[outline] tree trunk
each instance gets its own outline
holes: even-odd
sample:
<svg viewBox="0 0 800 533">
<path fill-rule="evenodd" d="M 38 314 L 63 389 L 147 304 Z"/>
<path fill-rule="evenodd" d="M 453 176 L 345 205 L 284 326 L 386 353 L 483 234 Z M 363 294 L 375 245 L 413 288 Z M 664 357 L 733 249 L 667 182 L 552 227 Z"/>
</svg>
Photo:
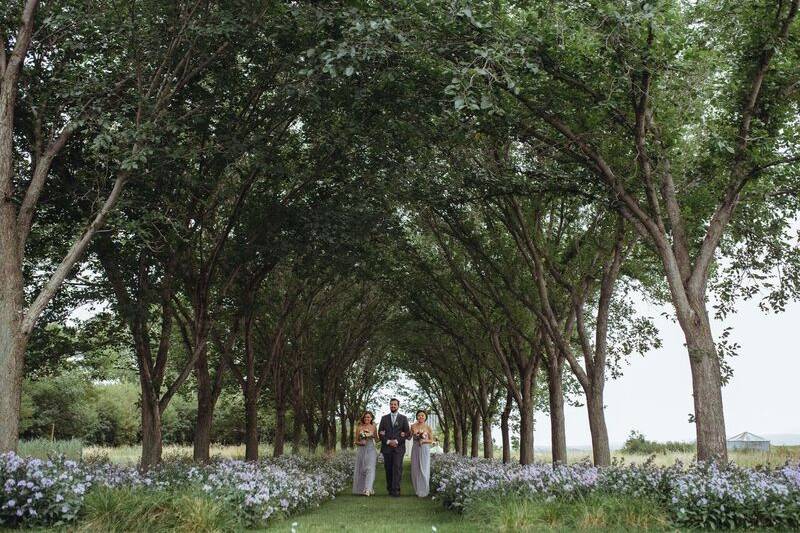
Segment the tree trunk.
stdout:
<svg viewBox="0 0 800 533">
<path fill-rule="evenodd" d="M 692 376 L 697 442 L 697 457 L 699 461 L 717 461 L 723 464 L 728 461 L 726 442 L 726 435 L 723 404 L 721 390 L 722 385 L 721 380 L 719 359 L 704 305 L 699 305 L 704 316 L 700 318 L 679 320 L 684 331 Z"/>
<path fill-rule="evenodd" d="M 439 415 L 439 419 L 440 429 L 438 429 L 438 432 L 441 436 L 443 453 L 449 453 L 451 446 L 451 440 L 450 429 L 451 425 L 449 421 L 444 413 L 444 409 Z"/>
<path fill-rule="evenodd" d="M 610 448 L 607 428 L 605 418 L 603 400 L 603 383 L 594 384 L 587 395 L 587 406 L 592 444 L 593 458 L 595 466 L 607 466 L 611 464 Z"/>
<path fill-rule="evenodd" d="M 535 378 L 533 375 L 524 376 L 521 391 L 522 399 L 522 403 L 519 407 L 521 420 L 520 425 L 520 464 L 526 465 L 534 463 L 534 400 L 533 396 L 534 392 Z"/>
<path fill-rule="evenodd" d="M 307 439 L 308 450 L 312 454 L 316 453 L 316 449 L 318 444 L 317 437 L 317 432 L 314 426 L 314 422 L 313 418 L 310 413 L 304 411 L 304 423 Z"/>
<path fill-rule="evenodd" d="M 258 408 L 258 402 L 259 396 L 257 392 L 248 390 L 245 397 L 245 409 L 246 413 L 245 426 L 245 460 L 250 461 L 257 461 L 259 454 Z"/>
<path fill-rule="evenodd" d="M 511 450 L 510 433 L 509 420 L 513 405 L 513 393 L 509 390 L 507 394 L 505 405 L 503 410 L 501 413 L 501 424 L 502 446 L 502 460 L 504 464 L 510 463 L 511 457 Z"/>
<path fill-rule="evenodd" d="M 329 439 L 328 434 L 327 421 L 325 417 L 321 417 L 319 426 L 317 432 L 319 436 L 319 441 L 324 451 L 328 451 L 328 441 Z"/>
<path fill-rule="evenodd" d="M 144 471 L 151 467 L 160 463 L 162 459 L 162 450 L 163 446 L 161 416 L 160 408 L 158 401 L 153 401 L 153 395 L 145 390 L 146 384 L 142 382 L 141 414 L 142 434 L 142 448 L 140 466 Z"/>
<path fill-rule="evenodd" d="M 466 456 L 470 453 L 470 449 L 468 448 L 470 441 L 470 429 L 469 418 L 464 411 L 461 413 L 462 441 L 462 455 Z"/>
<path fill-rule="evenodd" d="M 353 441 L 351 440 L 354 434 L 355 429 L 356 425 L 357 416 L 354 414 L 353 416 L 349 416 L 348 419 L 349 424 L 348 426 L 350 430 L 348 434 L 348 448 L 355 448 Z M 377 426 L 378 422 L 374 422 Z"/>
<path fill-rule="evenodd" d="M 567 453 L 565 427 L 565 420 L 562 373 L 563 358 L 550 354 L 547 359 L 548 388 L 551 429 L 551 438 L 552 458 L 553 464 L 567 464 Z"/>
<path fill-rule="evenodd" d="M 331 412 L 329 418 L 329 441 L 326 452 L 327 451 L 332 453 L 336 451 L 337 437 L 337 431 L 336 416 L 334 412 Z"/>
<path fill-rule="evenodd" d="M 3 317 L 0 320 L 0 375 L 0 452 L 17 451 L 20 411 L 20 407 L 24 362 L 24 355 L 28 339 L 16 330 L 12 322 Z"/>
<path fill-rule="evenodd" d="M 298 371 L 293 378 L 291 404 L 292 402 L 293 418 L 292 454 L 300 454 L 300 452 L 303 428 L 306 422 L 307 415 L 304 404 L 304 392 L 302 376 Z"/>
<path fill-rule="evenodd" d="M 211 426 L 213 421 L 214 404 L 206 350 L 203 349 L 198 358 L 195 369 L 197 384 L 197 417 L 193 445 L 193 457 L 195 461 L 206 463 L 210 461 Z"/>
<path fill-rule="evenodd" d="M 24 298 L 22 274 L 18 267 L 19 264 L 12 235 L 3 235 L 0 244 L 4 247 L 0 251 L 0 452 L 16 451 L 18 442 L 21 390 L 24 368 L 24 356 L 29 337 L 22 332 L 22 317 L 24 313 Z M 7 216 L 13 216 L 13 204 L 4 202 L 0 207 L 2 214 L 0 232 L 13 232 L 13 226 L 6 220 Z"/>
<path fill-rule="evenodd" d="M 455 453 L 460 455 L 464 455 L 464 450 L 463 429 L 460 421 L 457 416 L 454 420 L 454 443 Z"/>
<path fill-rule="evenodd" d="M 341 427 L 340 434 L 340 449 L 343 450 L 347 449 L 349 444 L 352 440 L 348 438 L 349 434 L 347 430 L 347 418 L 343 414 L 340 418 L 340 423 Z"/>
<path fill-rule="evenodd" d="M 494 457 L 494 443 L 492 437 L 492 426 L 491 419 L 484 416 L 482 420 L 483 451 L 484 458 L 490 459 Z"/>
<path fill-rule="evenodd" d="M 303 425 L 302 412 L 297 409 L 293 409 L 293 420 L 292 443 L 292 454 L 299 454 L 301 449 L 302 439 Z"/>
<path fill-rule="evenodd" d="M 325 452 L 329 453 L 335 450 L 336 443 L 335 426 L 335 419 L 330 414 L 323 411 L 320 421 L 321 443 Z"/>
<path fill-rule="evenodd" d="M 480 455 L 479 445 L 480 439 L 481 417 L 480 413 L 476 410 L 471 416 L 471 457 L 476 458 Z"/>
<path fill-rule="evenodd" d="M 278 406 L 276 409 L 276 422 L 275 435 L 273 449 L 273 457 L 281 457 L 284 453 L 286 430 L 286 409 L 282 406 Z M 298 427 L 295 421 L 295 433 L 297 433 Z M 299 448 L 299 443 L 295 445 L 293 441 L 293 448 L 296 446 Z M 293 437 L 299 437 L 299 432 L 297 435 L 293 435 Z"/>
</svg>

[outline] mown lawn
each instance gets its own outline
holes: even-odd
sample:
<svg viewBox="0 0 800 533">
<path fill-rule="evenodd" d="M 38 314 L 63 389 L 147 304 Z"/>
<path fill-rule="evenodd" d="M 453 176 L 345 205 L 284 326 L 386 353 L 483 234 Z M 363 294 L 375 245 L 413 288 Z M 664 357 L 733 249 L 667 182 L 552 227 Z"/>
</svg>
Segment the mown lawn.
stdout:
<svg viewBox="0 0 800 533">
<path fill-rule="evenodd" d="M 401 498 L 392 498 L 388 496 L 384 471 L 382 463 L 377 465 L 375 488 L 376 495 L 368 497 L 351 495 L 349 489 L 332 501 L 324 503 L 320 507 L 272 525 L 267 531 L 278 532 L 288 532 L 292 530 L 292 523 L 297 524 L 295 528 L 297 533 L 310 532 L 362 532 L 375 533 L 403 531 L 405 533 L 432 532 L 434 526 L 438 532 L 475 532 L 487 530 L 482 524 L 463 520 L 460 514 L 445 509 L 440 501 L 430 498 L 417 498 L 413 492 L 410 473 L 410 463 L 406 460 L 401 487 Z"/>
</svg>

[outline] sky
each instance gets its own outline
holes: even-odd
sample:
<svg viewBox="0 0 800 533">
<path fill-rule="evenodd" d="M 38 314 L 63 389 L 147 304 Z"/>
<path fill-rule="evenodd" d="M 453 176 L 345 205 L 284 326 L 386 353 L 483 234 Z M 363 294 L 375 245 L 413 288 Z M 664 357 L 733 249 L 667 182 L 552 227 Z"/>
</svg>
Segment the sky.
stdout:
<svg viewBox="0 0 800 533">
<path fill-rule="evenodd" d="M 737 313 L 728 317 L 723 324 L 717 320 L 713 326 L 716 337 L 727 326 L 733 326 L 732 340 L 740 345 L 737 357 L 731 360 L 734 373 L 730 383 L 723 388 L 726 428 L 729 437 L 747 430 L 758 435 L 781 434 L 800 434 L 800 303 L 791 304 L 782 314 L 767 314 L 758 309 L 757 301 L 739 302 Z M 672 314 L 672 308 L 650 306 L 642 311 L 654 317 L 662 338 L 662 347 L 644 355 L 632 357 L 621 378 L 607 382 L 605 392 L 606 418 L 611 445 L 620 445 L 634 428 L 652 440 L 695 440 L 694 425 L 688 422 L 688 416 L 693 410 L 690 369 L 680 326 L 661 316 L 661 310 Z M 566 431 L 568 447 L 590 446 L 590 435 L 585 407 L 568 407 L 566 411 Z M 537 412 L 534 440 L 536 447 L 548 447 L 550 442 L 549 416 Z"/>
<path fill-rule="evenodd" d="M 739 343 L 738 356 L 730 360 L 733 371 L 732 379 L 723 389 L 727 437 L 746 431 L 762 436 L 791 435 L 800 443 L 800 303 L 792 303 L 781 313 L 764 313 L 758 306 L 758 300 L 738 302 L 736 310 L 723 321 L 714 321 L 712 325 L 716 340 L 725 327 L 733 327 L 729 341 Z M 612 449 L 620 447 L 633 429 L 642 433 L 651 441 L 695 441 L 695 426 L 687 421 L 693 408 L 690 368 L 682 331 L 677 323 L 669 319 L 674 316 L 673 308 L 640 302 L 639 313 L 652 317 L 659 330 L 663 346 L 648 353 L 631 356 L 620 378 L 607 381 L 605 391 L 606 420 Z M 567 444 L 569 448 L 588 448 L 591 444 L 586 408 L 565 405 Z M 546 413 L 536 412 L 534 444 L 537 449 L 550 448 L 550 420 Z M 389 411 L 382 400 L 398 393 L 395 383 L 381 388 L 373 410 L 379 415 Z M 499 427 L 493 429 L 494 441 L 500 442 Z"/>
</svg>

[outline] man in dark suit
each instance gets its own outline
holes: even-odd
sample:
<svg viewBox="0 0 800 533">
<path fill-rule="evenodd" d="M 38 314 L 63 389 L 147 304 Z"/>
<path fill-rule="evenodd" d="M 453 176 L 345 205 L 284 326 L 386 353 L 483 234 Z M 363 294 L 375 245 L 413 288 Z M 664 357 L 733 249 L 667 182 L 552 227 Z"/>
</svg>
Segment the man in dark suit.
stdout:
<svg viewBox="0 0 800 533">
<path fill-rule="evenodd" d="M 400 487 L 405 451 L 405 441 L 412 437 L 408 420 L 404 415 L 398 413 L 399 401 L 393 397 L 390 401 L 390 413 L 383 416 L 378 429 L 381 440 L 381 451 L 383 455 L 388 491 L 391 496 L 400 496 Z"/>
</svg>

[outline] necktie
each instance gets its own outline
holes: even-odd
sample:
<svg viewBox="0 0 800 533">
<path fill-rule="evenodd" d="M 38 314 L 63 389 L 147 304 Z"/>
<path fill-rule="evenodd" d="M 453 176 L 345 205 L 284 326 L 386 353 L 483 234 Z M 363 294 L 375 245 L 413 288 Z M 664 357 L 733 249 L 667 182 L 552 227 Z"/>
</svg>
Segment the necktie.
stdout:
<svg viewBox="0 0 800 533">
<path fill-rule="evenodd" d="M 396 424 L 396 413 L 392 413 L 391 416 L 393 426 L 394 425 Z"/>
</svg>

